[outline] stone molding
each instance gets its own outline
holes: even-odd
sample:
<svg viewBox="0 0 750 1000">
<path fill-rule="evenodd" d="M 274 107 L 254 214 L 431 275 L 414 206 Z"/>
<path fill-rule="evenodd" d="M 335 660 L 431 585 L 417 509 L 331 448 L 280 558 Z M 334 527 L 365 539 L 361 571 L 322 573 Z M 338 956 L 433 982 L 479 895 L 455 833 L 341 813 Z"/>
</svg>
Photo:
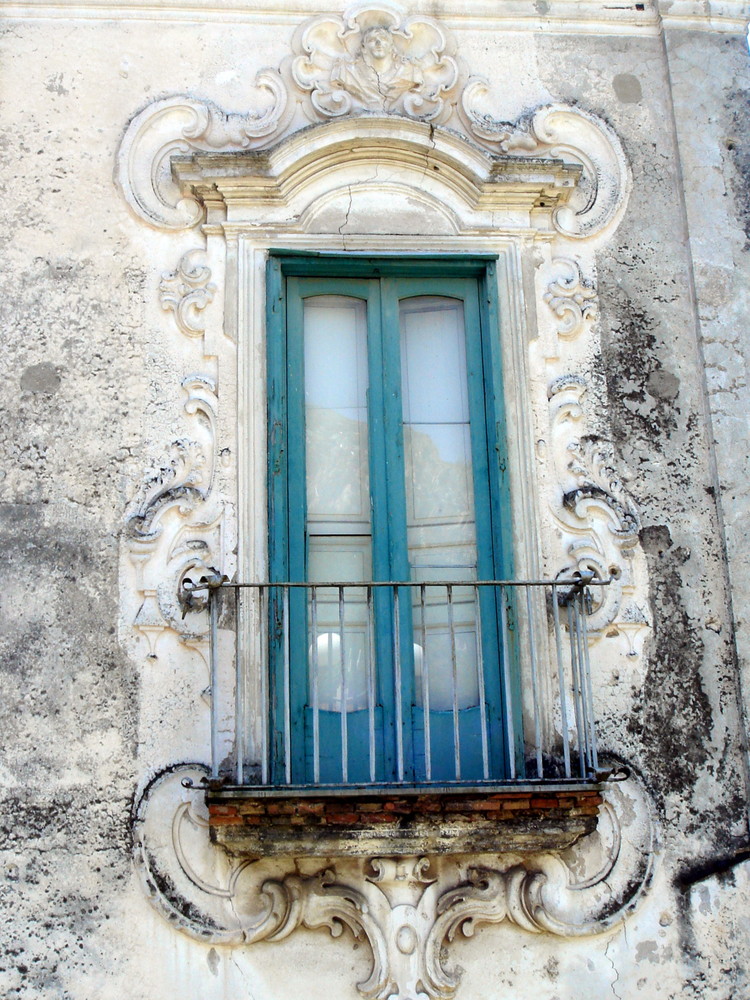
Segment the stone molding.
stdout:
<svg viewBox="0 0 750 1000">
<path fill-rule="evenodd" d="M 389 856 L 479 854 L 493 852 L 561 850 L 595 829 L 601 798 L 598 786 L 545 783 L 543 787 L 528 785 L 485 787 L 469 792 L 444 792 L 403 790 L 374 793 L 359 790 L 337 795 L 291 793 L 282 789 L 260 795 L 249 789 L 210 788 L 206 796 L 212 840 L 234 854 L 259 858 L 288 856 L 301 852 L 307 857 L 364 856 L 383 853 Z"/>
<path fill-rule="evenodd" d="M 197 939 L 219 945 L 249 945 L 258 941 L 280 942 L 299 929 L 327 928 L 334 938 L 347 931 L 370 946 L 373 970 L 357 989 L 369 1000 L 450 1000 L 460 985 L 460 971 L 448 966 L 446 951 L 459 935 L 472 936 L 480 925 L 507 921 L 530 933 L 574 937 L 600 933 L 622 921 L 637 905 L 652 876 L 654 829 L 647 797 L 635 779 L 608 786 L 597 832 L 564 852 L 528 854 L 483 854 L 444 864 L 439 858 L 405 857 L 332 858 L 324 865 L 312 858 L 253 862 L 233 857 L 211 843 L 204 803 L 196 786 L 206 772 L 200 765 L 180 765 L 158 775 L 142 793 L 134 812 L 133 833 L 136 866 L 151 905 L 177 929 Z"/>
<path fill-rule="evenodd" d="M 545 14 L 540 14 L 538 0 L 507 0 L 501 5 L 495 0 L 473 0 L 472 10 L 463 11 L 460 20 L 447 14 L 441 21 L 454 27 L 471 26 L 475 20 L 479 26 L 508 30 L 531 31 L 547 30 L 560 34 L 597 32 L 603 34 L 656 35 L 662 26 L 684 26 L 691 29 L 746 34 L 750 8 L 746 0 L 658 0 L 657 9 L 650 5 L 639 11 L 634 3 L 615 7 L 600 0 L 549 0 Z M 10 19 L 26 19 L 58 17 L 88 20 L 179 22 L 195 23 L 195 8 L 193 4 L 160 0 L 78 0 L 63 2 L 59 0 L 1 0 L 3 16 Z M 294 6 L 280 0 L 265 0 L 262 11 L 249 10 L 247 0 L 222 0 L 221 4 L 208 2 L 201 5 L 201 21 L 225 23 L 228 13 L 234 23 L 268 24 L 269 10 L 277 9 L 280 23 L 289 23 L 309 15 L 309 6 L 301 3 Z"/>
</svg>

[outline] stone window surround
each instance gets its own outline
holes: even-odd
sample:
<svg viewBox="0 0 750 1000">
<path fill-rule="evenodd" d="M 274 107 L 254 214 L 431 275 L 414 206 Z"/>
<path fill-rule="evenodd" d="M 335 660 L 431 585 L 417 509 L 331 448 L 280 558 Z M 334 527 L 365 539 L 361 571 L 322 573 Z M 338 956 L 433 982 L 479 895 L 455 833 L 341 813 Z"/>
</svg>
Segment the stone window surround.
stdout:
<svg viewBox="0 0 750 1000">
<path fill-rule="evenodd" d="M 221 547 L 207 552 L 205 561 L 246 579 L 265 577 L 266 509 L 265 344 L 265 262 L 269 248 L 318 250 L 334 253 L 420 253 L 428 236 L 430 253 L 497 253 L 508 420 L 512 427 L 510 476 L 518 545 L 515 556 L 519 574 L 535 575 L 542 560 L 540 479 L 534 414 L 550 404 L 553 416 L 580 418 L 581 379 L 555 370 L 563 340 L 577 337 L 595 318 L 594 293 L 581 272 L 556 223 L 576 187 L 581 168 L 558 159 L 508 158 L 489 154 L 455 132 L 405 119 L 370 116 L 322 124 L 295 134 L 266 153 L 200 153 L 172 156 L 173 177 L 183 195 L 203 207 L 205 250 L 189 251 L 178 270 L 162 282 L 162 300 L 186 335 L 202 339 L 207 367 L 214 365 L 214 379 L 187 379 L 189 413 L 199 410 L 212 420 L 214 452 L 238 455 L 236 495 L 230 477 L 208 475 L 197 505 L 222 497 L 226 515 L 237 501 L 237 526 L 221 533 Z M 136 857 L 152 903 L 182 930 L 205 941 L 277 940 L 298 926 L 328 925 L 327 913 L 367 936 L 374 956 L 373 977 L 411 977 L 413 963 L 429 963 L 420 981 L 430 996 L 451 996 L 456 987 L 429 950 L 449 929 L 441 914 L 456 905 L 455 927 L 463 926 L 465 903 L 478 920 L 514 919 L 531 931 L 565 934 L 597 933 L 632 909 L 651 876 L 651 820 L 639 830 L 639 849 L 622 853 L 616 807 L 602 805 L 611 827 L 604 866 L 578 886 L 572 883 L 561 854 L 535 855 L 542 843 L 536 840 L 524 862 L 523 829 L 509 822 L 502 854 L 486 868 L 466 868 L 465 881 L 439 895 L 455 876 L 441 866 L 434 830 L 429 838 L 433 862 L 413 854 L 403 858 L 410 892 L 431 899 L 423 927 L 417 921 L 397 927 L 402 912 L 388 890 L 384 909 L 376 886 L 395 863 L 387 840 L 367 842 L 367 849 L 346 851 L 341 837 L 336 868 L 264 884 L 260 892 L 286 901 L 260 922 L 245 926 L 242 916 L 199 918 L 201 905 L 232 908 L 254 849 L 248 842 L 230 845 L 232 826 L 248 838 L 248 796 L 235 805 L 208 797 L 210 813 L 202 819 L 197 802 L 187 808 L 176 770 L 157 778 L 141 797 L 136 816 Z M 227 888 L 213 887 L 195 873 L 180 841 L 179 829 L 187 820 L 229 851 Z M 629 540 L 635 516 L 626 502 L 593 485 L 565 493 L 563 501 L 585 525 L 592 505 Z M 507 804 L 558 821 L 559 796 L 542 801 L 509 795 L 497 804 L 498 826 Z M 259 623 L 246 619 L 240 644 L 248 663 L 258 664 Z M 531 375 L 529 344 L 536 339 L 554 377 L 546 386 Z M 589 802 L 566 803 L 570 815 L 577 810 L 584 835 L 599 801 L 594 788 Z M 406 232 L 381 232 L 383 197 Z M 615 586 L 615 607 L 597 609 L 591 619 L 611 620 L 620 608 Z M 150 832 L 170 819 L 172 843 Z M 361 158 L 351 156 L 352 142 L 362 145 L 363 132 L 371 142 Z M 599 888 L 603 882 L 616 885 L 602 911 Z M 298 817 L 282 810 L 273 812 L 280 828 Z M 398 955 L 380 951 L 380 940 L 397 942 Z M 142 524 L 151 524 L 148 502 L 138 508 Z M 469 862 L 485 858 L 477 845 L 469 845 Z M 541 651 L 547 642 L 540 616 L 536 626 Z M 577 916 L 559 918 L 571 898 Z M 399 799 L 392 799 L 393 812 L 411 808 Z M 649 816 L 648 803 L 640 796 L 639 816 Z M 179 895 L 190 901 L 197 891 L 202 903 L 179 904 Z M 599 235 L 617 222 L 610 212 Z M 201 567 L 194 561 L 175 582 Z M 152 628 L 145 614 L 135 627 Z M 571 842 L 567 835 L 556 842 L 558 850 Z M 159 884 L 185 887 L 162 893 Z M 437 874 L 423 877 L 431 862 Z M 231 557 L 236 537 L 237 563 Z"/>
</svg>

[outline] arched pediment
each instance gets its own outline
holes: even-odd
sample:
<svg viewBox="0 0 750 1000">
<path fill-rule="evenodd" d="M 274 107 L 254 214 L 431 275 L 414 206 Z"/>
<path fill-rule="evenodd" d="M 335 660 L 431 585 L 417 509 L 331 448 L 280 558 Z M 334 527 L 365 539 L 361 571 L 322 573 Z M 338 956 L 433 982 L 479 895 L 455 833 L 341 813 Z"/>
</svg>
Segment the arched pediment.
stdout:
<svg viewBox="0 0 750 1000">
<path fill-rule="evenodd" d="M 435 214 L 445 220 L 438 228 L 444 232 L 467 226 L 500 229 L 551 229 L 554 215 L 568 204 L 583 170 L 556 158 L 512 157 L 489 152 L 456 132 L 402 117 L 369 115 L 330 121 L 299 131 L 266 151 L 199 152 L 172 157 L 172 175 L 182 197 L 205 206 L 209 221 L 266 223 L 303 217 L 321 219 L 320 205 L 344 198 L 359 215 L 382 216 L 384 204 L 392 215 L 400 207 L 422 205 L 428 216 Z"/>
</svg>

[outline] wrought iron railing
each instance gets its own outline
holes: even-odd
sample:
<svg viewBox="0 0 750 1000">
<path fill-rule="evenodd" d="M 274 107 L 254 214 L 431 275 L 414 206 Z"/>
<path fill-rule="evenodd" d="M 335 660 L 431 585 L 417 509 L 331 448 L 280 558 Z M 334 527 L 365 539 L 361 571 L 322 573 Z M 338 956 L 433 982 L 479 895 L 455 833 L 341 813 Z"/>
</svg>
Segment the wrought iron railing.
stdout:
<svg viewBox="0 0 750 1000">
<path fill-rule="evenodd" d="M 252 788 L 342 788 L 424 784 L 449 788 L 528 782 L 595 781 L 598 769 L 587 617 L 603 582 L 590 576 L 552 581 L 232 583 L 217 575 L 183 582 L 188 604 L 207 603 L 210 625 L 211 781 Z M 405 754 L 403 735 L 410 724 L 420 729 L 419 776 L 415 778 L 414 761 Z M 467 705 L 473 712 L 475 761 L 468 766 L 462 728 Z M 393 744 L 393 771 L 383 780 L 381 759 L 386 738 Z M 301 779 L 292 762 L 301 739 L 308 767 Z M 304 737 L 296 708 L 300 685 L 305 688 Z M 360 760 L 352 767 L 353 725 L 356 718 Z M 502 710 L 492 710 L 487 681 L 498 690 Z M 380 660 L 388 658 L 388 692 L 384 694 Z M 490 655 L 484 647 L 489 616 L 494 643 Z M 338 761 L 331 778 L 331 746 Z"/>
</svg>

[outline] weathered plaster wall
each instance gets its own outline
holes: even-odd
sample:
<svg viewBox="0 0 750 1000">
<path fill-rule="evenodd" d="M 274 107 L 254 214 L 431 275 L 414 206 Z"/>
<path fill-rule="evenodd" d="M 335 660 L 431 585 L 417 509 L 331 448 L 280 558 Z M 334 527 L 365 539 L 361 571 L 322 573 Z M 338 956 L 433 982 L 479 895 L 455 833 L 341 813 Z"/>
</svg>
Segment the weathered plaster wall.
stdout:
<svg viewBox="0 0 750 1000">
<path fill-rule="evenodd" d="M 4 250 L 1 302 L 5 394 L 0 524 L 7 564 L 1 595 L 3 735 L 0 858 L 3 951 L 0 992 L 4 998 L 107 999 L 354 997 L 369 968 L 367 949 L 346 935 L 334 943 L 324 931 L 300 932 L 286 942 L 244 948 L 195 943 L 153 912 L 132 869 L 130 823 L 133 795 L 157 770 L 182 759 L 205 758 L 207 723 L 204 659 L 170 638 L 152 654 L 130 628 L 136 609 L 120 593 L 120 541 L 125 510 L 148 466 L 159 459 L 166 443 L 185 434 L 180 379 L 206 367 L 199 343 L 182 338 L 157 303 L 158 278 L 197 242 L 194 234 L 170 236 L 150 230 L 129 214 L 112 181 L 115 150 L 130 117 L 155 97 L 186 92 L 243 111 L 254 73 L 283 59 L 296 24 L 325 5 L 275 3 L 258 12 L 228 3 L 199 17 L 176 9 L 167 17 L 152 5 L 143 18 L 91 16 L 91 10 L 8 4 L 0 28 Z M 471 68 L 490 77 L 502 116 L 509 119 L 552 99 L 581 104 L 616 129 L 632 166 L 633 188 L 626 215 L 611 240 L 595 248 L 602 350 L 589 356 L 587 406 L 595 433 L 611 439 L 641 513 L 653 630 L 642 661 L 628 656 L 619 637 L 603 638 L 596 655 L 601 743 L 636 766 L 652 799 L 660 830 L 653 886 L 626 925 L 589 939 L 552 939 L 500 923 L 458 943 L 451 955 L 466 971 L 458 998 L 684 998 L 736 999 L 746 994 L 750 946 L 736 912 L 747 903 L 746 873 L 730 863 L 748 847 L 745 768 L 737 693 L 737 655 L 747 675 L 747 412 L 747 125 L 748 55 L 741 33 L 669 28 L 666 41 L 652 28 L 564 30 L 537 5 L 508 24 L 493 19 L 498 4 L 475 4 L 481 23 L 449 2 L 416 4 L 421 12 L 448 19 Z"/>
</svg>

